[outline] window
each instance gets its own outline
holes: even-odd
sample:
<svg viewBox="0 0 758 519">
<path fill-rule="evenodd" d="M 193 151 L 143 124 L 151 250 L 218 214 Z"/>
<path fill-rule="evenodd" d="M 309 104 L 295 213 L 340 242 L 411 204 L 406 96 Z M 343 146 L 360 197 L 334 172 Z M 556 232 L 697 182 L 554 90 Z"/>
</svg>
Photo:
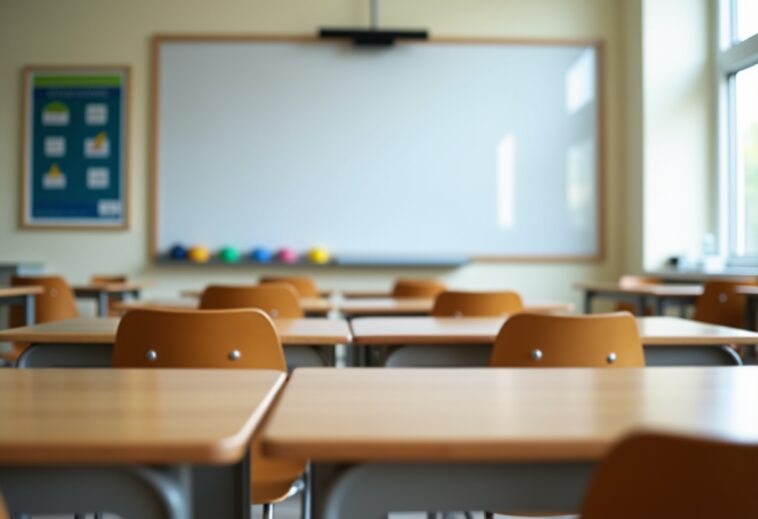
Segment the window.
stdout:
<svg viewBox="0 0 758 519">
<path fill-rule="evenodd" d="M 732 0 L 732 8 L 733 12 L 732 19 L 734 41 L 742 41 L 747 39 L 758 32 L 758 0 Z"/>
<path fill-rule="evenodd" d="M 721 228 L 725 230 L 729 264 L 758 266 L 758 0 L 722 0 L 722 19 L 728 21 L 721 25 L 721 48 L 717 61 L 721 87 L 720 112 L 722 139 L 722 173 L 726 179 L 722 185 L 727 186 L 726 207 L 720 211 L 725 221 Z"/>
</svg>

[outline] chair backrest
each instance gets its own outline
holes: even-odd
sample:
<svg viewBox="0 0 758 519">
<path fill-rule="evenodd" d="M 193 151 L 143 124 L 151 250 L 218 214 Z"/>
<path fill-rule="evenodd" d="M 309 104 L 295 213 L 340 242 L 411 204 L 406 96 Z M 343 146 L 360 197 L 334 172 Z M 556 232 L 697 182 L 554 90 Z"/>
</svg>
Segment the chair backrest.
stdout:
<svg viewBox="0 0 758 519">
<path fill-rule="evenodd" d="M 594 473 L 582 506 L 581 519 L 632 519 L 741 518 L 758 517 L 758 501 L 755 497 L 755 489 L 758 484 L 758 446 L 650 433 L 640 433 L 625 438 L 610 451 Z"/>
<path fill-rule="evenodd" d="M 77 309 L 75 295 L 65 279 L 59 276 L 50 276 L 28 277 L 15 276 L 11 278 L 11 286 L 27 286 L 34 285 L 44 287 L 44 292 L 35 296 L 35 323 L 42 323 L 78 317 L 79 313 Z M 22 308 L 12 307 L 10 313 L 10 326 L 23 326 L 25 321 Z"/>
<path fill-rule="evenodd" d="M 444 291 L 437 296 L 431 314 L 437 317 L 462 317 L 466 316 L 477 317 L 493 317 L 517 313 L 523 311 L 523 305 L 521 297 L 517 292 L 509 291 L 487 292 L 453 291 Z"/>
<path fill-rule="evenodd" d="M 260 278 L 259 284 L 275 283 L 279 284 L 284 283 L 291 285 L 300 297 L 307 298 L 314 298 L 319 297 L 319 292 L 313 279 L 307 276 L 265 276 Z"/>
<path fill-rule="evenodd" d="M 434 298 L 446 289 L 445 285 L 439 281 L 432 279 L 398 279 L 395 283 L 392 292 L 392 297 L 399 298 Z"/>
<path fill-rule="evenodd" d="M 638 287 L 644 285 L 655 285 L 663 283 L 663 279 L 658 277 L 650 276 L 626 275 L 622 275 L 619 280 L 619 286 L 623 288 L 633 288 Z"/>
<path fill-rule="evenodd" d="M 90 283 L 94 285 L 113 284 L 120 284 L 127 283 L 128 279 L 127 275 L 94 275 L 90 277 Z"/>
<path fill-rule="evenodd" d="M 694 320 L 715 324 L 740 328 L 746 327 L 746 297 L 736 292 L 737 287 L 747 285 L 756 285 L 756 281 L 709 281 L 704 284 L 703 294 L 697 299 L 694 316 Z"/>
<path fill-rule="evenodd" d="M 165 368 L 217 368 L 268 369 L 286 371 L 286 364 L 280 340 L 272 321 L 263 311 L 254 309 L 220 310 L 170 310 L 140 309 L 127 312 L 119 323 L 113 353 L 113 366 L 124 368 L 148 367 Z"/>
<path fill-rule="evenodd" d="M 650 276 L 624 275 L 619 280 L 619 286 L 622 288 L 637 288 L 646 285 L 655 285 L 664 283 L 662 278 Z M 616 302 L 615 311 L 627 311 L 633 314 L 637 312 L 636 305 L 625 301 Z M 654 312 L 652 307 L 647 307 L 643 309 L 643 315 L 653 315 Z"/>
<path fill-rule="evenodd" d="M 508 318 L 500 330 L 493 347 L 490 365 L 497 367 L 641 367 L 645 365 L 643 350 L 635 319 L 627 311 L 618 313 L 572 316 L 521 313 Z"/>
<path fill-rule="evenodd" d="M 300 305 L 298 294 L 291 285 L 283 283 L 267 283 L 263 285 L 251 286 L 232 286 L 212 285 L 207 287 L 202 294 L 199 305 L 199 309 L 227 309 L 256 308 L 261 310 L 273 318 L 298 318 L 303 317 L 304 313 Z"/>
</svg>

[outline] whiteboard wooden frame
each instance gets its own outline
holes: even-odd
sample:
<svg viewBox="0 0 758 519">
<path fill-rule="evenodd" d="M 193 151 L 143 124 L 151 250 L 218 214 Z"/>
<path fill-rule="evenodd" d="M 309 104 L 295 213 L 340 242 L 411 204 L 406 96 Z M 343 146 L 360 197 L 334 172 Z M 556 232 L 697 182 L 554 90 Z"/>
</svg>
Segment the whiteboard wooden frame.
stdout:
<svg viewBox="0 0 758 519">
<path fill-rule="evenodd" d="M 131 92 L 131 66 L 122 64 L 107 65 L 79 65 L 66 64 L 62 65 L 31 65 L 23 67 L 21 132 L 22 140 L 20 151 L 20 189 L 21 203 L 19 207 L 19 228 L 25 230 L 33 230 L 122 231 L 129 230 L 130 226 L 131 177 L 130 170 Z M 34 74 L 52 72 L 50 73 L 104 72 L 117 71 L 123 75 L 123 120 L 122 129 L 123 155 L 121 176 L 123 184 L 122 207 L 123 218 L 121 222 L 113 225 L 79 224 L 69 222 L 60 224 L 36 223 L 29 218 L 30 203 L 29 183 L 31 182 L 29 142 L 31 119 L 30 93 L 32 88 L 31 79 Z"/>
<path fill-rule="evenodd" d="M 596 85 L 597 99 L 597 185 L 596 196 L 597 220 L 596 224 L 597 250 L 595 254 L 562 256 L 558 255 L 471 255 L 471 261 L 494 263 L 504 262 L 575 263 L 599 262 L 605 259 L 605 143 L 605 139 L 604 43 L 597 39 L 466 37 L 434 37 L 427 40 L 401 42 L 397 45 L 472 44 L 526 45 L 543 46 L 585 46 L 594 48 L 597 58 Z M 166 43 L 192 43 L 275 42 L 313 44 L 323 44 L 327 41 L 311 35 L 256 35 L 234 34 L 158 34 L 153 37 L 150 128 L 151 132 L 150 147 L 151 195 L 150 204 L 150 256 L 155 261 L 161 257 L 158 249 L 159 189 L 159 125 L 160 101 L 159 97 L 161 61 L 160 47 Z M 334 42 L 335 46 L 346 43 Z"/>
</svg>

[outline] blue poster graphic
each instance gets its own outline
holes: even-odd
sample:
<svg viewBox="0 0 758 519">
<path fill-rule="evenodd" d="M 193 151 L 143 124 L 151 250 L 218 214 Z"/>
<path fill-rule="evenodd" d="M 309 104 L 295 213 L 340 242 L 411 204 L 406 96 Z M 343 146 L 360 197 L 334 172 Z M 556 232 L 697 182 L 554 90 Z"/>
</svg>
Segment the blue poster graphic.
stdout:
<svg viewBox="0 0 758 519">
<path fill-rule="evenodd" d="M 125 225 L 125 173 L 124 169 L 125 139 L 125 71 L 106 72 L 98 71 L 93 73 L 34 73 L 30 79 L 29 131 L 27 148 L 26 199 L 25 223 L 33 225 L 92 225 L 108 227 L 120 227 Z"/>
</svg>

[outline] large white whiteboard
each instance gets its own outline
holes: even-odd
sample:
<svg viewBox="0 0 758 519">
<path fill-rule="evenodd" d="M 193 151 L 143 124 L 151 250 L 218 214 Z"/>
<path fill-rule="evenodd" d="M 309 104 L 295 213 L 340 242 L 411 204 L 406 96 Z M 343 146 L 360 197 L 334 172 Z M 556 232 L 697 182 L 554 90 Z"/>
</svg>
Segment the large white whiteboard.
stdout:
<svg viewBox="0 0 758 519">
<path fill-rule="evenodd" d="M 482 256 L 588 258 L 601 256 L 600 208 L 599 55 L 597 47 L 585 44 L 419 43 L 367 50 L 337 43 L 293 40 L 156 38 L 156 59 L 156 252 L 163 253 L 175 243 L 202 243 L 214 249 L 227 245 L 243 248 L 289 246 L 301 251 L 320 244 L 337 256 L 406 257 Z"/>
</svg>

